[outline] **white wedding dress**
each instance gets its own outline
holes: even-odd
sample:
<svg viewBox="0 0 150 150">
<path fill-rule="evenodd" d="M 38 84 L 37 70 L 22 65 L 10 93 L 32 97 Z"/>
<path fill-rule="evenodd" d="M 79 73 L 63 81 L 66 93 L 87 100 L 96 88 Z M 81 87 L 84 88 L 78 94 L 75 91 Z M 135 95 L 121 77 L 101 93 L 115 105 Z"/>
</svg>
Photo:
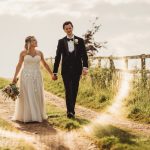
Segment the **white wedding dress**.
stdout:
<svg viewBox="0 0 150 150">
<path fill-rule="evenodd" d="M 47 118 L 44 105 L 43 81 L 40 69 L 40 63 L 41 57 L 38 55 L 37 55 L 33 57 L 30 55 L 26 55 L 24 58 L 24 66 L 21 72 L 20 79 L 20 95 L 19 99 L 16 100 L 15 112 L 13 118 L 13 120 L 15 120 L 23 122 L 32 122 L 36 121 L 37 122 L 42 122 L 44 118 L 45 119 Z"/>
</svg>

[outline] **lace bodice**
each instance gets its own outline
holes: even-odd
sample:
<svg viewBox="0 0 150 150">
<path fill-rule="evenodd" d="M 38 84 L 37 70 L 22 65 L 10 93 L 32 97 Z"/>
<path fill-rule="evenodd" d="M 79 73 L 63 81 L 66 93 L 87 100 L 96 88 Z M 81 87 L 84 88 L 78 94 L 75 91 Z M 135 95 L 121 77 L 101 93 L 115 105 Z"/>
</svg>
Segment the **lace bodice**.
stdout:
<svg viewBox="0 0 150 150">
<path fill-rule="evenodd" d="M 24 70 L 30 70 L 34 71 L 35 70 L 39 70 L 40 68 L 40 63 L 41 57 L 38 55 L 37 55 L 33 57 L 30 55 L 26 55 L 24 58 Z"/>
</svg>

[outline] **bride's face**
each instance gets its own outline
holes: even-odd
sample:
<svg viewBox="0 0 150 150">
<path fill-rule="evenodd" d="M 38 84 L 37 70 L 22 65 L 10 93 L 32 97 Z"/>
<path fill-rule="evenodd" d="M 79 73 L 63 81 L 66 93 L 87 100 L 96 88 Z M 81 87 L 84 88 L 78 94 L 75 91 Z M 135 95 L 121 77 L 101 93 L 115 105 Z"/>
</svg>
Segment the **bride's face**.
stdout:
<svg viewBox="0 0 150 150">
<path fill-rule="evenodd" d="M 37 40 L 34 38 L 32 38 L 31 41 L 31 47 L 37 47 Z"/>
</svg>

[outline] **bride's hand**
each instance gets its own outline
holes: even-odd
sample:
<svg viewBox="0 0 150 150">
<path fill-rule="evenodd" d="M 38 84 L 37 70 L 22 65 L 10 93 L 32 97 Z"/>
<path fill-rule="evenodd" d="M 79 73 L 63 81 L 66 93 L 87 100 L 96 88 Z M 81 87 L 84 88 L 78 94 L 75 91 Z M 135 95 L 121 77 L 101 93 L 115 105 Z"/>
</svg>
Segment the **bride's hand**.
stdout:
<svg viewBox="0 0 150 150">
<path fill-rule="evenodd" d="M 16 84 L 18 80 L 18 78 L 14 78 L 12 82 L 14 84 Z"/>
</svg>

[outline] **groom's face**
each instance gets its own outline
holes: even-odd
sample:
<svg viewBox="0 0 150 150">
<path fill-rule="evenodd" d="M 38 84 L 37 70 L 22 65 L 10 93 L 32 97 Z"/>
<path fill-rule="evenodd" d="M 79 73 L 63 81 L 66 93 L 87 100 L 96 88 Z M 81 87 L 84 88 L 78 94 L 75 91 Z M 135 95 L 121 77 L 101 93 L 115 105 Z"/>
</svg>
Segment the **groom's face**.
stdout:
<svg viewBox="0 0 150 150">
<path fill-rule="evenodd" d="M 73 28 L 71 24 L 66 25 L 64 26 L 64 30 L 67 35 L 72 35 L 73 31 Z"/>
</svg>

